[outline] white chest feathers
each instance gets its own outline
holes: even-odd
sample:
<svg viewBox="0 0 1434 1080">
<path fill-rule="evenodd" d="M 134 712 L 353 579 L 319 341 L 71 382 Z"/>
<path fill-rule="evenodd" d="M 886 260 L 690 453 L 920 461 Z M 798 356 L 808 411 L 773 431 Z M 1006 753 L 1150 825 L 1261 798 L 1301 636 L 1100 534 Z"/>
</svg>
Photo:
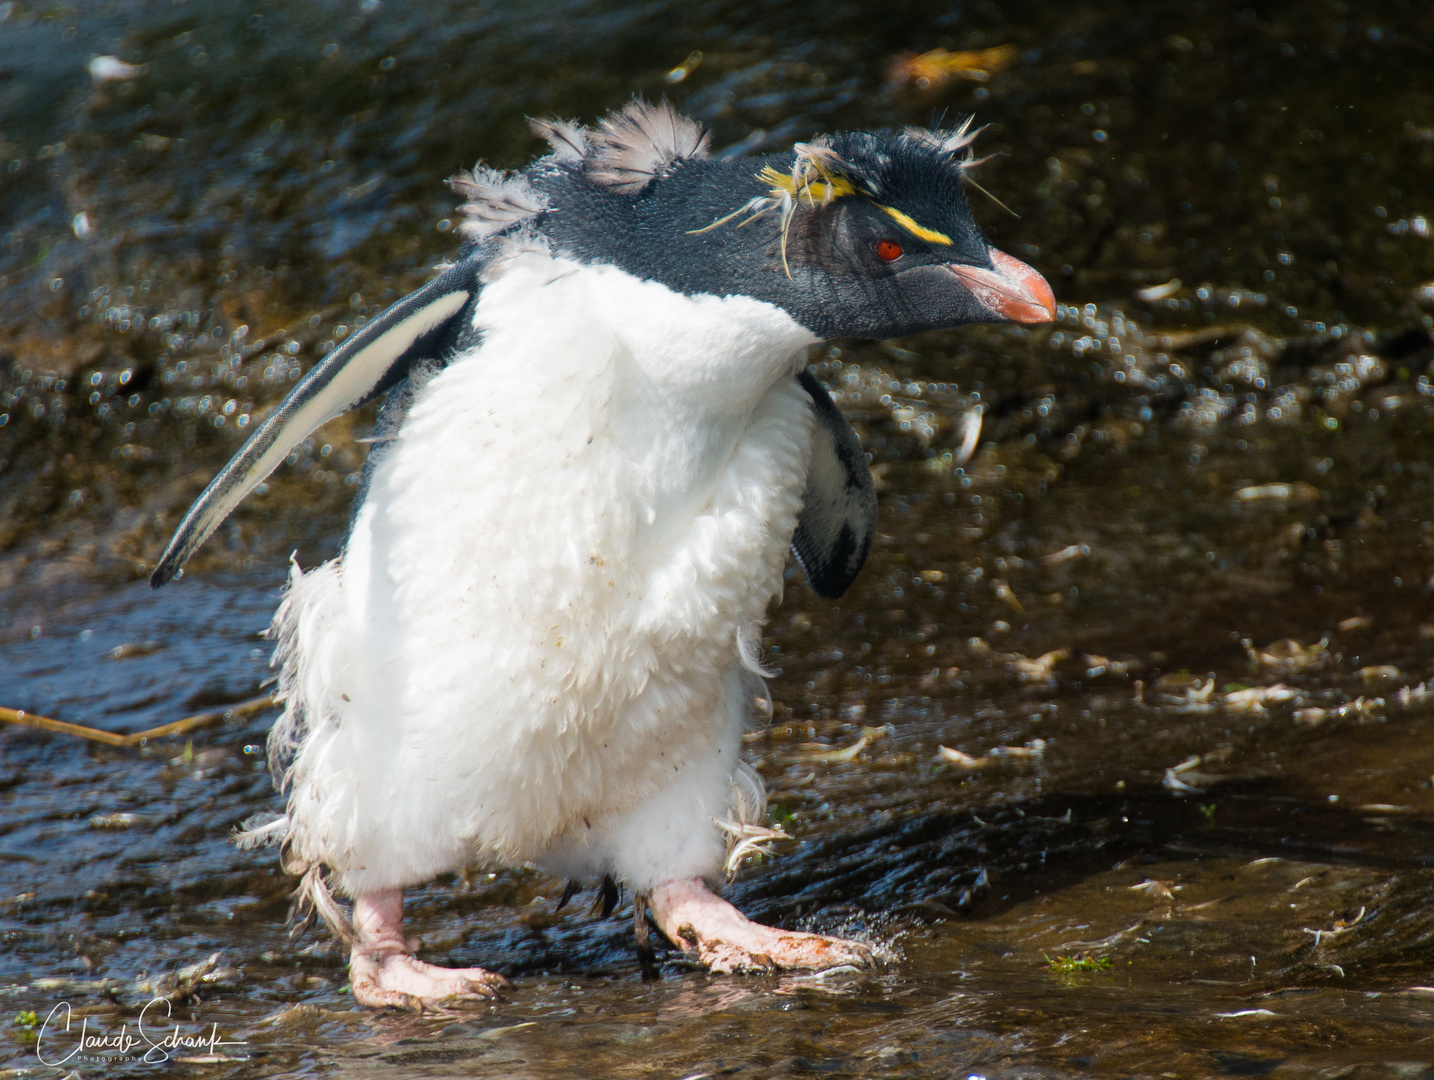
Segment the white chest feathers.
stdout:
<svg viewBox="0 0 1434 1080">
<path fill-rule="evenodd" d="M 809 465 L 811 401 L 791 376 L 810 334 L 775 307 L 743 298 L 685 297 L 610 268 L 587 268 L 537 254 L 515 258 L 484 291 L 474 320 L 484 339 L 424 385 L 376 469 L 341 567 L 296 588 L 294 686 L 309 695 L 310 743 L 325 729 L 323 758 L 305 745 L 294 767 L 293 827 L 322 840 L 324 862 L 357 870 L 367 851 L 392 850 L 389 824 L 359 804 L 388 805 L 403 829 L 443 832 L 455 850 L 523 861 L 597 814 L 623 810 L 656 792 L 685 764 L 732 736 L 721 680 L 738 655 L 738 635 L 751 632 L 779 591 Z M 313 780 L 312 822 L 305 828 L 300 787 Z"/>
</svg>

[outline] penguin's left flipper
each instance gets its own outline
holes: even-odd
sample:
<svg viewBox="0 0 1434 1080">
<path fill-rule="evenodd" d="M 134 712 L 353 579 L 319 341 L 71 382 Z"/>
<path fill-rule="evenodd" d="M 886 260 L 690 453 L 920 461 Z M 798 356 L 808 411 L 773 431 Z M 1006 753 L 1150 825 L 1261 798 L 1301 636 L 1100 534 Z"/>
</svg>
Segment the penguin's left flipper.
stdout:
<svg viewBox="0 0 1434 1080">
<path fill-rule="evenodd" d="M 856 435 L 821 383 L 806 369 L 796 377 L 811 397 L 815 418 L 811 460 L 803 504 L 791 546 L 813 590 L 826 599 L 837 599 L 847 590 L 867 558 L 876 533 L 877 501 L 869 467 Z"/>
<path fill-rule="evenodd" d="M 188 510 L 150 577 L 151 586 L 157 589 L 175 577 L 187 560 L 248 493 L 261 483 L 295 447 L 323 424 L 378 395 L 404 378 L 416 364 L 439 357 L 461 328 L 459 316 L 475 302 L 480 290 L 481 259 L 474 255 L 450 267 L 426 285 L 391 306 L 314 365 L 248 439 Z"/>
</svg>

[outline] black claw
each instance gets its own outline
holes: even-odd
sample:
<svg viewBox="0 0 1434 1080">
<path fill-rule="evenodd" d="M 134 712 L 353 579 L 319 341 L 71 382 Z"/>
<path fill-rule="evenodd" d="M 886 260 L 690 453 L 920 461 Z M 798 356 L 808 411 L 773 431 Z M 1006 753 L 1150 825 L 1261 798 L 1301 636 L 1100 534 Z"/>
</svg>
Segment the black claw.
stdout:
<svg viewBox="0 0 1434 1080">
<path fill-rule="evenodd" d="M 575 879 L 569 879 L 566 883 L 564 890 L 555 910 L 555 914 L 561 912 L 575 894 L 581 891 L 583 887 L 582 883 Z"/>
<path fill-rule="evenodd" d="M 651 943 L 649 930 L 647 897 L 638 893 L 634 898 L 634 929 L 637 953 L 643 980 L 656 979 L 659 974 L 655 950 Z"/>
<path fill-rule="evenodd" d="M 617 906 L 620 900 L 621 892 L 620 888 L 609 874 L 604 876 L 593 904 L 590 913 L 606 919 Z"/>
</svg>

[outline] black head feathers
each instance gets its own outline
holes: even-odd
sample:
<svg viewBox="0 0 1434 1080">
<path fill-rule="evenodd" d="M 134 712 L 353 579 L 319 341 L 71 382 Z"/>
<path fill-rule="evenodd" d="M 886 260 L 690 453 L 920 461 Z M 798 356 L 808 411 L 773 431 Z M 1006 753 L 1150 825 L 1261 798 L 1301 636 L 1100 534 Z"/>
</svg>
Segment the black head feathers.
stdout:
<svg viewBox="0 0 1434 1080">
<path fill-rule="evenodd" d="M 991 248 L 969 211 L 962 182 L 976 134 L 969 122 L 948 132 L 909 128 L 897 134 L 850 132 L 798 144 L 786 153 L 712 161 L 708 156 L 709 136 L 700 125 L 663 104 L 634 101 L 593 128 L 566 121 L 537 120 L 533 127 L 553 151 L 518 176 L 478 168 L 452 181 L 464 198 L 462 235 L 473 242 L 514 235 L 587 263 L 607 263 L 688 294 L 743 295 L 780 306 L 818 336 L 886 337 L 972 321 L 1044 321 L 1054 310 L 1048 287 L 1031 268 Z"/>
</svg>

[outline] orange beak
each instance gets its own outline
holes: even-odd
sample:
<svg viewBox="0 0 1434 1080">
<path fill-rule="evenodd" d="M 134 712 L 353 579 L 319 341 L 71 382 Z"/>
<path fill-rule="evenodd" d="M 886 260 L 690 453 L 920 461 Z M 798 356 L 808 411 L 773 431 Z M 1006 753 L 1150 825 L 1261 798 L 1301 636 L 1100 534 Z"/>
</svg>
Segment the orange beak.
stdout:
<svg viewBox="0 0 1434 1080">
<path fill-rule="evenodd" d="M 1018 259 L 992 248 L 990 254 L 993 266 L 987 269 L 964 265 L 950 265 L 950 269 L 981 304 L 1005 320 L 1027 324 L 1051 322 L 1055 316 L 1055 302 L 1052 290 L 1041 274 Z"/>
</svg>

